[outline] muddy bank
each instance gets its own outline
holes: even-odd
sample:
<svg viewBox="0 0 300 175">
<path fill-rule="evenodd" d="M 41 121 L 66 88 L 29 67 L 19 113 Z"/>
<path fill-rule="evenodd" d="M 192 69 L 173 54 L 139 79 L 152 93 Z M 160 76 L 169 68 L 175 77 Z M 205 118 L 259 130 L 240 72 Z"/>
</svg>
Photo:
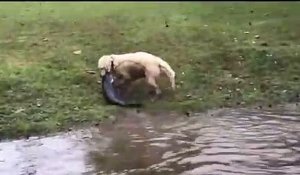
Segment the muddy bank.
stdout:
<svg viewBox="0 0 300 175">
<path fill-rule="evenodd" d="M 194 114 L 189 117 L 174 114 L 166 115 L 150 115 L 133 111 L 124 111 L 123 116 L 118 116 L 116 120 L 108 120 L 96 127 L 85 130 L 79 130 L 53 136 L 39 138 L 35 136 L 25 140 L 8 141 L 0 143 L 0 170 L 1 174 L 19 175 L 24 174 L 50 175 L 83 174 L 157 174 L 174 175 L 180 174 L 184 175 L 221 174 L 255 174 L 272 175 L 296 174 L 300 172 L 300 111 L 297 105 L 291 105 L 271 110 L 239 109 L 225 109 L 204 113 Z"/>
</svg>

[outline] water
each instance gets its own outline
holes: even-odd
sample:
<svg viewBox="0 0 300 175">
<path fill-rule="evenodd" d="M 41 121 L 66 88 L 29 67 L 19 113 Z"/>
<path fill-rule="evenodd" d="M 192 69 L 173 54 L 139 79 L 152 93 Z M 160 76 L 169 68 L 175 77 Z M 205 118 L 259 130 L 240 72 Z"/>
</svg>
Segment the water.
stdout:
<svg viewBox="0 0 300 175">
<path fill-rule="evenodd" d="M 102 124 L 97 128 L 75 131 L 54 136 L 41 138 L 33 137 L 26 140 L 18 140 L 0 143 L 0 175 L 7 175 L 94 175 L 111 174 L 154 175 L 158 174 L 169 175 L 284 175 L 293 175 L 300 174 L 300 111 L 298 107 L 293 108 L 264 111 L 242 109 L 236 110 L 222 110 L 209 112 L 205 114 L 197 114 L 191 117 L 178 116 L 174 114 L 164 115 L 148 115 L 131 111 L 126 111 L 123 116 L 119 116 L 116 122 L 107 122 Z"/>
</svg>

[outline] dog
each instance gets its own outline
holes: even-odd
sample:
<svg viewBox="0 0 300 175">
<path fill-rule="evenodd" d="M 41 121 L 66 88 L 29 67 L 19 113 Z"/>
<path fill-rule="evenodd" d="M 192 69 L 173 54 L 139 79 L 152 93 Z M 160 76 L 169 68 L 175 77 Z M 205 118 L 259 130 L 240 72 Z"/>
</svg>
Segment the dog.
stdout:
<svg viewBox="0 0 300 175">
<path fill-rule="evenodd" d="M 104 55 L 98 59 L 98 68 L 100 72 L 100 77 L 103 77 L 107 72 L 111 72 L 112 66 L 115 73 L 120 81 L 119 82 L 120 86 L 124 85 L 128 87 L 132 82 L 145 77 L 147 83 L 154 88 L 156 96 L 161 94 L 161 90 L 158 85 L 156 81 L 163 73 L 169 78 L 170 83 L 173 90 L 175 90 L 175 76 L 176 76 L 175 72 L 168 63 L 161 58 L 152 54 L 145 52 L 133 52 L 135 53 L 118 54 Z"/>
</svg>

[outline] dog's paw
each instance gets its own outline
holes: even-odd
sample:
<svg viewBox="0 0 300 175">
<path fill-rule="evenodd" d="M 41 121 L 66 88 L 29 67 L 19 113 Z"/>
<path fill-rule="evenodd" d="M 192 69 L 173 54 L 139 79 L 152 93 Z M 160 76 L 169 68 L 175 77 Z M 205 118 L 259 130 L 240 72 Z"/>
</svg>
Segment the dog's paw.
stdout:
<svg viewBox="0 0 300 175">
<path fill-rule="evenodd" d="M 151 97 L 150 100 L 151 102 L 155 102 L 162 99 L 163 96 L 162 93 L 161 94 L 157 94 Z"/>
</svg>

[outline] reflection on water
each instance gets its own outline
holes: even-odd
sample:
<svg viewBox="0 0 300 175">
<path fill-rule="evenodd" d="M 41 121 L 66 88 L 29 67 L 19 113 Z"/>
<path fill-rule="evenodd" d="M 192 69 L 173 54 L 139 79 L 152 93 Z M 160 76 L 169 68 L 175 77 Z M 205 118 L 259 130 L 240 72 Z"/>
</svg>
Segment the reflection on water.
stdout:
<svg viewBox="0 0 300 175">
<path fill-rule="evenodd" d="M 282 175 L 286 174 L 290 175 L 300 174 L 300 110 L 286 110 L 260 111 L 241 109 L 239 110 L 223 110 L 217 111 L 212 114 L 198 114 L 189 118 L 172 115 L 150 116 L 142 113 L 138 114 L 132 111 L 127 111 L 124 115 L 119 117 L 116 123 L 104 123 L 98 128 L 67 133 L 51 137 L 39 138 L 31 138 L 27 140 L 21 140 L 0 143 L 0 175 L 25 175 L 32 174 L 45 175 L 116 174 L 134 174 L 153 175 L 158 174 L 171 175 L 175 174 L 190 175 L 215 175 L 219 174 L 226 175 L 243 175 Z"/>
</svg>

